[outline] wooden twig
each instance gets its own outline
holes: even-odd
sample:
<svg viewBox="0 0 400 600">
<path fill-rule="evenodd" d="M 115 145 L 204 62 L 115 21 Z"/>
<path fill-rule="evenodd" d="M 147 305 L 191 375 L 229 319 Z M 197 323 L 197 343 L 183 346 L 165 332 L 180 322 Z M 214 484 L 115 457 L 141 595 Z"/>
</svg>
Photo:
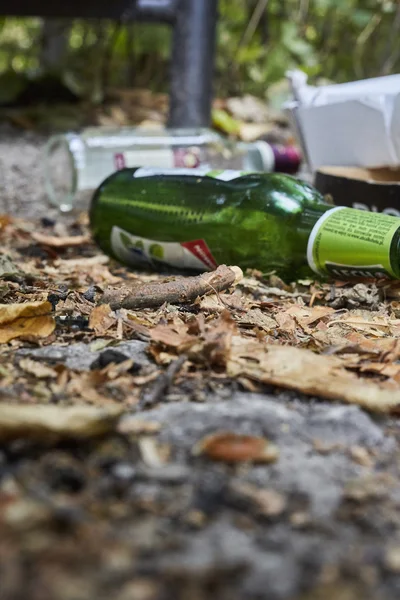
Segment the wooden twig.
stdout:
<svg viewBox="0 0 400 600">
<path fill-rule="evenodd" d="M 159 375 L 149 392 L 143 396 L 139 404 L 139 408 L 148 408 L 153 406 L 160 401 L 172 383 L 175 377 L 187 359 L 187 355 L 182 355 L 172 362 L 165 371 Z"/>
<path fill-rule="evenodd" d="M 237 284 L 243 276 L 241 269 L 235 266 L 231 267 L 222 264 L 214 271 L 197 276 L 185 277 L 180 277 L 172 281 L 153 283 L 147 283 L 136 287 L 122 286 L 107 288 L 100 301 L 103 304 L 109 304 L 112 310 L 116 310 L 122 308 L 130 310 L 136 309 L 158 307 L 166 302 L 174 304 L 187 303 L 194 301 L 198 297 L 203 296 L 214 291 L 223 291 Z"/>
</svg>

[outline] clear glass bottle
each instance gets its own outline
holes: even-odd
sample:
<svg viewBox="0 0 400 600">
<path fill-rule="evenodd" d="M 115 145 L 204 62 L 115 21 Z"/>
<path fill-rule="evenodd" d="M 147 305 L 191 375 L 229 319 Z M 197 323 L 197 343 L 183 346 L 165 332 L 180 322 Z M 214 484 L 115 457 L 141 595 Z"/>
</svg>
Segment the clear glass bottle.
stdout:
<svg viewBox="0 0 400 600">
<path fill-rule="evenodd" d="M 297 149 L 274 146 L 264 141 L 256 141 L 252 143 L 233 142 L 206 128 L 192 129 L 157 129 L 93 127 L 85 129 L 82 133 L 70 133 L 52 136 L 45 147 L 44 168 L 45 187 L 50 202 L 65 212 L 70 210 L 75 206 L 78 193 L 95 189 L 108 176 L 114 172 L 126 167 L 150 167 L 169 168 L 173 167 L 190 168 L 205 166 L 212 168 L 270 172 L 277 171 L 296 173 L 300 163 L 300 156 Z"/>
</svg>

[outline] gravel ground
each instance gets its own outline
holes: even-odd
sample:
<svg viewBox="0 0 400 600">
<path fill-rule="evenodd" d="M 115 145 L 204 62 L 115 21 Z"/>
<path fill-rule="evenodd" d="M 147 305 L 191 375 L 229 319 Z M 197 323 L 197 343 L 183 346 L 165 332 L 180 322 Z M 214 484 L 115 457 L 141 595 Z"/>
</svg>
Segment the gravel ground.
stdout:
<svg viewBox="0 0 400 600">
<path fill-rule="evenodd" d="M 39 218 L 43 216 L 60 219 L 60 214 L 57 208 L 53 207 L 48 201 L 44 185 L 44 146 L 47 140 L 46 136 L 31 132 L 21 133 L 21 131 L 7 124 L 0 124 L 0 212 L 30 218 Z M 87 206 L 87 201 L 82 195 L 77 203 L 75 214 Z"/>
<path fill-rule="evenodd" d="M 373 417 L 356 407 L 328 403 L 269 388 L 262 394 L 245 393 L 234 386 L 221 386 L 221 390 L 203 395 L 201 403 L 191 401 L 174 388 L 159 407 L 135 413 L 134 419 L 162 424 L 157 440 L 171 447 L 172 457 L 166 468 L 146 467 L 129 449 L 66 446 L 54 449 L 29 449 L 19 446 L 0 451 L 0 473 L 4 479 L 17 468 L 27 490 L 27 505 L 20 507 L 19 520 L 11 515 L 0 521 L 0 597 L 4 600 L 28 599 L 69 600 L 113 598 L 117 600 L 217 599 L 316 600 L 397 600 L 400 595 L 400 428 L 396 420 Z M 46 204 L 43 191 L 41 149 L 45 138 L 30 133 L 23 134 L 3 125 L 0 131 L 1 211 L 32 218 L 60 215 Z M 279 447 L 279 459 L 272 465 L 232 467 L 210 463 L 192 455 L 193 445 L 204 436 L 223 428 L 272 439 Z M 44 481 L 49 489 L 62 490 L 76 510 L 50 520 L 31 508 L 32 489 Z M 77 365 L 83 370 L 90 368 L 89 350 L 83 343 L 67 347 L 24 350 L 20 352 L 54 363 Z M 125 343 L 122 351 L 142 363 L 147 361 L 144 342 Z M 73 500 L 84 486 L 84 500 Z M 86 521 L 84 509 L 92 516 Z"/>
</svg>

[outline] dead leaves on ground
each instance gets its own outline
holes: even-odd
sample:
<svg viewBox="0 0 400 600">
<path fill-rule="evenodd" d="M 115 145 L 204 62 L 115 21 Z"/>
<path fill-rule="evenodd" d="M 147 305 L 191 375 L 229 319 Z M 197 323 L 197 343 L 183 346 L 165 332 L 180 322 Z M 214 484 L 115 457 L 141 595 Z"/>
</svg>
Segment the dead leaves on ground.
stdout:
<svg viewBox="0 0 400 600">
<path fill-rule="evenodd" d="M 29 302 L 18 304 L 4 304 L 0 305 L 0 343 L 6 343 L 16 338 L 20 337 L 26 339 L 31 339 L 46 338 L 52 334 L 55 328 L 55 323 L 54 316 L 51 315 L 52 307 L 48 301 L 39 301 L 37 302 Z"/>
<path fill-rule="evenodd" d="M 309 395 L 317 396 L 357 404 L 368 410 L 386 413 L 400 412 L 400 389 L 396 389 L 397 385 L 385 385 L 379 382 L 363 380 L 346 368 L 346 361 L 335 356 L 318 355 L 309 350 L 288 346 L 275 345 L 271 344 L 267 345 L 252 342 L 245 344 L 241 338 L 236 338 L 230 355 L 227 361 L 227 371 L 230 376 L 235 377 L 243 376 L 263 383 L 275 385 L 299 391 Z"/>
<path fill-rule="evenodd" d="M 35 241 L 43 245 L 52 247 L 57 248 L 62 248 L 70 246 L 80 246 L 90 242 L 90 236 L 87 234 L 83 235 L 71 236 L 64 236 L 62 237 L 45 235 L 41 233 L 37 232 L 33 232 L 32 237 Z"/>
<path fill-rule="evenodd" d="M 24 406 L 17 406 L 13 404 L 0 403 L 0 441 L 3 442 L 11 439 L 22 438 L 34 439 L 42 442 L 51 441 L 61 438 L 83 439 L 103 435 L 115 429 L 116 423 L 122 411 L 119 407 L 108 407 L 106 410 L 88 406 L 82 406 L 66 407 L 46 405 Z"/>
<path fill-rule="evenodd" d="M 116 320 L 112 313 L 111 309 L 109 304 L 102 304 L 102 305 L 95 307 L 90 314 L 89 323 L 89 327 L 95 331 L 96 335 L 101 336 L 105 335 L 112 325 L 114 325 Z"/>
<path fill-rule="evenodd" d="M 359 404 L 369 410 L 398 413 L 400 402 L 400 282 L 322 283 L 304 280 L 290 286 L 274 274 L 266 276 L 257 271 L 248 272 L 240 282 L 238 276 L 228 290 L 212 285 L 208 295 L 194 298 L 184 306 L 171 302 L 171 296 L 162 297 L 159 292 L 174 286 L 174 281 L 157 274 L 134 273 L 115 263 L 88 242 L 87 219 L 80 219 L 69 227 L 62 223 L 41 230 L 31 223 L 5 219 L 1 222 L 2 248 L 12 268 L 7 267 L 1 282 L 0 329 L 0 373 L 8 390 L 12 391 L 15 380 L 24 391 L 17 396 L 18 401 L 49 401 L 54 398 L 72 403 L 79 401 L 105 406 L 119 401 L 131 406 L 139 401 L 142 388 L 152 384 L 160 372 L 182 355 L 188 357 L 173 386 L 178 387 L 185 382 L 205 388 L 215 380 L 234 378 L 247 389 L 256 390 L 264 384 L 271 384 L 326 398 Z M 134 365 L 129 360 L 86 373 L 78 373 L 64 367 L 26 358 L 10 362 L 6 342 L 18 347 L 28 342 L 40 345 L 54 343 L 69 344 L 77 340 L 106 346 L 131 339 L 149 341 L 148 351 L 158 367 L 134 373 Z M 157 307 L 132 309 L 97 303 L 109 286 L 158 291 Z"/>
</svg>

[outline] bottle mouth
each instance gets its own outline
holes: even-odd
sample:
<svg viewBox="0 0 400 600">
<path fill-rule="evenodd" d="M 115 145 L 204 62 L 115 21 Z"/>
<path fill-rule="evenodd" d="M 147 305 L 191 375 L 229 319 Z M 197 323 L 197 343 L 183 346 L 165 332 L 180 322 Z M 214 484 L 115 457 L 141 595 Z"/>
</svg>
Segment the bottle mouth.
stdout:
<svg viewBox="0 0 400 600">
<path fill-rule="evenodd" d="M 70 147 L 71 141 L 70 136 L 62 135 L 51 136 L 44 149 L 44 183 L 46 192 L 50 203 L 57 207 L 62 212 L 68 212 L 72 210 L 74 206 L 77 189 L 77 172 L 74 157 Z"/>
</svg>

